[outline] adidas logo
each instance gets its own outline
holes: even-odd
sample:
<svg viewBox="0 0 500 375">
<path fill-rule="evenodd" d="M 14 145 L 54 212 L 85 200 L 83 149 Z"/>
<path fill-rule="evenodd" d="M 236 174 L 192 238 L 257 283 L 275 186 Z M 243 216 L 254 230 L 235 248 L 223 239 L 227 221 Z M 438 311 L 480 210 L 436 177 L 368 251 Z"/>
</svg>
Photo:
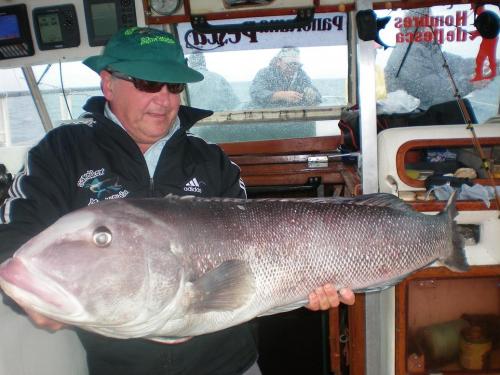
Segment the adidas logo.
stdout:
<svg viewBox="0 0 500 375">
<path fill-rule="evenodd" d="M 183 190 L 187 192 L 190 192 L 201 193 L 202 191 L 199 184 L 197 178 L 196 180 L 196 177 L 187 182 Z"/>
</svg>

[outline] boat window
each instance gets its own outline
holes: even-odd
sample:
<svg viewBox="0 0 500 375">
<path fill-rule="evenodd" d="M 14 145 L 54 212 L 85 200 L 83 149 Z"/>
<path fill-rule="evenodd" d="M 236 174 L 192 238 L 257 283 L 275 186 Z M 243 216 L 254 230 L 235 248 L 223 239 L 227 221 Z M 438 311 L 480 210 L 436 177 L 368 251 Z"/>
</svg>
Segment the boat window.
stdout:
<svg viewBox="0 0 500 375">
<path fill-rule="evenodd" d="M 188 85 L 186 103 L 201 108 L 213 110 L 217 113 L 250 113 L 254 112 L 260 114 L 262 121 L 245 121 L 245 116 L 239 120 L 233 121 L 221 120 L 217 116 L 215 121 L 201 124 L 191 129 L 194 133 L 212 142 L 234 142 L 273 139 L 297 138 L 339 134 L 337 120 L 326 118 L 320 113 L 321 118 L 304 120 L 303 108 L 311 107 L 324 112 L 332 106 L 340 107 L 347 103 L 347 46 L 330 46 L 301 48 L 290 52 L 293 59 L 300 58 L 302 74 L 310 79 L 311 90 L 310 97 L 311 102 L 286 106 L 284 102 L 271 106 L 266 103 L 260 104 L 252 103 L 250 92 L 252 80 L 259 70 L 265 67 L 281 49 L 268 49 L 252 51 L 243 51 L 188 55 L 190 65 L 203 72 L 205 80 L 199 83 Z M 67 63 L 34 66 L 33 71 L 53 125 L 57 126 L 63 122 L 77 118 L 83 113 L 82 106 L 89 97 L 102 94 L 99 87 L 99 76 L 79 62 L 65 62 Z M 38 128 L 36 132 L 30 132 L 28 141 L 34 143 L 45 133 L 26 84 L 18 92 L 29 105 L 25 107 L 18 99 L 10 105 L 11 112 L 18 112 L 21 107 L 24 120 L 21 125 L 12 119 L 10 128 Z M 255 61 L 250 67 L 243 69 L 247 61 Z M 290 110 L 290 114 L 279 114 L 283 110 Z M 261 111 L 267 111 L 270 116 L 263 116 Z M 14 138 L 12 142 L 19 142 L 19 138 Z M 17 76 L 23 77 L 20 69 Z M 200 67 L 202 58 L 204 68 Z"/>
<path fill-rule="evenodd" d="M 19 67 L 12 69 L 4 69 L 0 70 L 0 147 L 7 146 L 11 146 L 30 145 L 39 140 L 44 135 L 44 130 L 28 88 L 23 72 Z"/>
<path fill-rule="evenodd" d="M 99 77 L 93 72 L 78 61 L 59 64 L 33 66 L 33 72 L 49 116 L 54 127 L 65 121 L 78 118 L 83 111 L 82 106 L 89 97 L 100 94 Z M 2 120 L 0 124 L 0 144 L 7 146 L 26 145 L 31 145 L 37 142 L 45 133 L 42 123 L 24 75 L 20 68 L 0 70 L 1 77 L 0 92 L 0 113 Z"/>
<path fill-rule="evenodd" d="M 342 46 L 304 47 L 286 47 L 279 49 L 266 49 L 243 51 L 213 52 L 198 52 L 187 55 L 189 65 L 202 73 L 205 77 L 203 81 L 188 85 L 189 99 L 191 105 L 216 111 L 230 111 L 269 108 L 317 107 L 344 106 L 347 102 L 347 47 Z"/>
<path fill-rule="evenodd" d="M 226 112 L 227 116 L 215 116 L 212 122 L 201 123 L 192 129 L 193 133 L 212 142 L 222 143 L 309 137 L 339 134 L 338 122 L 334 119 L 322 120 L 304 118 L 304 114 L 318 112 L 323 108 L 340 107 L 347 105 L 347 45 L 335 46 L 288 48 L 206 53 L 200 52 L 188 55 L 189 64 L 206 76 L 202 82 L 188 85 L 188 100 L 191 105 L 219 112 Z M 235 112 L 246 113 L 239 121 L 235 121 Z"/>
<path fill-rule="evenodd" d="M 215 31 L 210 34 L 199 34 L 188 24 L 178 24 L 176 30 L 181 41 L 190 66 L 203 74 L 205 79 L 201 82 L 188 85 L 186 101 L 193 106 L 213 110 L 216 114 L 192 128 L 192 132 L 212 142 L 221 142 L 225 143 L 264 140 L 299 138 L 339 134 L 338 121 L 340 109 L 348 104 L 348 72 L 349 52 L 347 40 L 348 17 L 346 13 L 323 13 L 315 15 L 313 23 L 305 27 L 287 27 L 271 31 Z M 240 19 L 210 22 L 215 26 L 246 22 Z M 256 22 L 273 22 L 276 17 L 258 18 L 250 19 Z"/>
<path fill-rule="evenodd" d="M 39 65 L 33 67 L 34 74 L 54 127 L 73 119 L 77 119 L 84 111 L 82 107 L 90 96 L 102 95 L 100 88 L 100 80 L 98 75 L 80 62 L 67 62 L 48 65 Z"/>
<path fill-rule="evenodd" d="M 389 21 L 380 34 L 380 41 L 389 47 L 384 49 L 382 45 L 378 45 L 376 57 L 377 95 L 378 113 L 424 111 L 456 100 L 456 92 L 469 102 L 472 112 L 472 119 L 482 124 L 499 112 L 500 78 L 497 73 L 496 61 L 500 58 L 500 50 L 495 50 L 499 38 L 488 34 L 495 22 L 482 24 L 475 22 L 486 15 L 494 19 L 500 15 L 498 7 L 492 4 L 475 5 L 467 4 L 394 11 L 388 10 L 376 10 L 377 18 L 390 17 Z"/>
<path fill-rule="evenodd" d="M 348 104 L 348 74 L 347 15 L 343 13 L 326 13 L 317 15 L 313 24 L 303 28 L 279 30 L 271 33 L 261 32 L 252 35 L 243 33 L 222 33 L 217 41 L 228 46 L 244 40 L 247 46 L 235 48 L 216 48 L 208 36 L 195 35 L 189 23 L 176 25 L 179 38 L 185 45 L 187 40 L 182 30 L 192 37 L 190 46 L 195 48 L 184 50 L 189 65 L 203 73 L 205 78 L 202 82 L 189 84 L 183 99 L 184 104 L 215 111 L 215 114 L 191 129 L 193 133 L 211 142 L 223 143 L 261 140 L 298 138 L 339 134 L 338 122 L 340 108 Z M 99 77 L 80 62 L 66 62 L 47 65 L 33 66 L 33 71 L 53 126 L 58 126 L 62 122 L 76 118 L 83 112 L 82 106 L 90 96 L 101 94 L 99 87 Z M 31 126 L 40 122 L 35 106 L 23 107 Z M 32 142 L 43 134 L 43 130 L 38 124 L 39 132 Z M 24 87 L 26 98 L 30 98 L 29 91 Z M 256 41 L 264 42 L 255 47 Z"/>
</svg>

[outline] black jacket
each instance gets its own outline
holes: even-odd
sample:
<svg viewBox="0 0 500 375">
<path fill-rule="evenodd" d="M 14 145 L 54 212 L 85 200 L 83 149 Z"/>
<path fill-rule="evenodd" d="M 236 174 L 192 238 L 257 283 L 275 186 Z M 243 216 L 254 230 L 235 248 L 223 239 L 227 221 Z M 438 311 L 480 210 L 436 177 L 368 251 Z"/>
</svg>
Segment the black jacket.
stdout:
<svg viewBox="0 0 500 375">
<path fill-rule="evenodd" d="M 211 114 L 210 111 L 181 106 L 179 111 L 180 127 L 167 142 L 160 156 L 153 178 L 150 178 L 145 160 L 139 148 L 122 128 L 105 117 L 103 113 L 105 101 L 102 97 L 90 98 L 84 108 L 88 113 L 76 123 L 61 126 L 51 131 L 34 147 L 29 151 L 25 169 L 15 178 L 9 197 L 0 209 L 0 261 L 10 257 L 19 246 L 67 213 L 100 200 L 133 197 L 161 197 L 171 193 L 179 195 L 216 196 L 245 198 L 246 194 L 240 175 L 239 168 L 229 160 L 219 147 L 187 133 L 188 129 L 197 121 Z M 256 359 L 256 348 L 248 323 L 222 331 L 194 338 L 182 344 L 166 345 L 140 339 L 122 340 L 108 338 L 83 331 L 78 333 L 87 352 L 90 375 L 237 374 L 244 372 Z"/>
</svg>

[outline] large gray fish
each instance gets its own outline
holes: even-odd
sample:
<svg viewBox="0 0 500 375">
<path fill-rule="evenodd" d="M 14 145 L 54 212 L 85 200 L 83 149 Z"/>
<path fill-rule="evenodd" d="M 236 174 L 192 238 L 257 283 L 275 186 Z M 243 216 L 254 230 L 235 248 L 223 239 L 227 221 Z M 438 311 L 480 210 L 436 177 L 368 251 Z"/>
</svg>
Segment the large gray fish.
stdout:
<svg viewBox="0 0 500 375">
<path fill-rule="evenodd" d="M 21 247 L 12 258 L 0 266 L 0 287 L 21 304 L 56 320 L 108 336 L 120 338 L 140 337 L 174 340 L 220 330 L 249 320 L 255 317 L 290 310 L 305 305 L 308 293 L 330 281 L 338 288 L 346 287 L 359 291 L 381 288 L 395 283 L 410 273 L 437 260 L 454 270 L 467 270 L 462 239 L 456 230 L 454 202 L 450 201 L 446 209 L 437 215 L 425 215 L 417 212 L 392 195 L 376 194 L 349 199 L 245 200 L 166 197 L 162 199 L 130 199 L 107 201 L 68 214 Z"/>
</svg>

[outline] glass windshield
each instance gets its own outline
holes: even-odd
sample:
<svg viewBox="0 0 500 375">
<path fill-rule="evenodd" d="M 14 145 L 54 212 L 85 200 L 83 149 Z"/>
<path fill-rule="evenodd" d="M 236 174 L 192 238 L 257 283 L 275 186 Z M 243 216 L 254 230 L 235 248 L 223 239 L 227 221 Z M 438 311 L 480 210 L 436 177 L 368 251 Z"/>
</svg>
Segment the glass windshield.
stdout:
<svg viewBox="0 0 500 375">
<path fill-rule="evenodd" d="M 246 51 L 216 52 L 207 53 L 201 52 L 188 55 L 189 65 L 202 73 L 206 77 L 203 81 L 188 85 L 190 105 L 217 111 L 242 110 L 264 108 L 279 108 L 325 106 L 341 106 L 347 104 L 347 46 L 343 46 L 311 47 L 286 47 L 279 49 L 269 49 Z"/>
<path fill-rule="evenodd" d="M 99 77 L 79 62 L 33 66 L 33 72 L 42 96 L 45 105 L 53 126 L 55 127 L 66 121 L 77 118 L 83 113 L 83 105 L 88 97 L 101 94 L 99 86 Z M 0 122 L 0 144 L 8 146 L 25 145 L 31 145 L 37 142 L 45 133 L 42 123 L 24 75 L 20 68 L 0 70 L 1 83 L 0 88 L 0 114 L 3 118 Z"/>
<path fill-rule="evenodd" d="M 323 13 L 315 15 L 311 25 L 303 27 L 285 26 L 273 31 L 215 31 L 209 34 L 201 34 L 192 29 L 191 24 L 178 24 L 177 30 L 190 66 L 205 75 L 203 82 L 188 84 L 187 101 L 193 106 L 212 110 L 220 114 L 193 127 L 192 132 L 212 142 L 238 142 L 260 140 L 297 138 L 339 134 L 337 122 L 331 112 L 327 113 L 333 107 L 339 109 L 348 104 L 348 61 L 347 26 L 348 18 L 346 13 Z M 249 22 L 280 22 L 294 17 L 254 17 Z M 213 26 L 244 23 L 249 20 L 238 20 L 210 21 Z M 235 112 L 244 112 L 246 116 L 234 116 Z"/>
<path fill-rule="evenodd" d="M 100 80 L 97 74 L 79 62 L 70 62 L 58 64 L 33 66 L 33 70 L 45 103 L 50 117 L 54 126 L 59 126 L 62 122 L 78 118 L 84 111 L 82 108 L 88 98 L 97 95 L 102 95 L 100 88 Z"/>
<path fill-rule="evenodd" d="M 204 74 L 205 80 L 188 85 L 188 102 L 193 106 L 212 110 L 216 112 L 230 111 L 289 110 L 317 107 L 345 106 L 347 102 L 347 46 L 331 46 L 329 47 L 313 47 L 270 49 L 247 51 L 200 53 L 188 55 L 189 65 Z M 310 137 L 324 135 L 335 135 L 339 133 L 337 121 L 323 121 L 305 120 L 287 121 L 282 119 L 278 121 L 267 121 L 200 124 L 192 128 L 192 132 L 212 142 L 220 143 Z"/>
<path fill-rule="evenodd" d="M 309 28 L 280 30 L 272 33 L 222 33 L 202 36 L 195 33 L 189 24 L 179 24 L 177 30 L 190 66 L 204 74 L 205 79 L 198 83 L 189 84 L 183 99 L 186 104 L 215 111 L 214 115 L 193 127 L 190 131 L 212 142 L 239 142 L 259 140 L 297 138 L 339 134 L 338 121 L 341 109 L 350 105 L 353 99 L 348 97 L 349 73 L 354 67 L 349 68 L 349 50 L 347 42 L 347 15 L 343 13 L 316 14 L 314 23 Z M 497 35 L 490 35 L 493 31 L 477 20 L 500 16 L 498 7 L 488 4 L 478 8 L 463 4 L 406 10 L 376 10 L 379 19 L 390 17 L 380 36 L 380 44 L 376 44 L 377 113 L 420 113 L 444 105 L 446 116 L 457 115 L 446 109 L 446 103 L 456 100 L 457 93 L 466 100 L 473 120 L 481 124 L 499 112 L 500 84 L 497 62 L 500 58 Z M 98 75 L 79 62 L 34 66 L 33 70 L 53 125 L 78 117 L 87 98 L 101 94 Z M 2 69 L 1 74 L 1 110 L 0 143 L 5 144 L 33 144 L 44 134 L 38 113 L 28 89 L 21 69 Z M 245 41 L 245 46 L 236 48 L 230 45 Z"/>
</svg>

